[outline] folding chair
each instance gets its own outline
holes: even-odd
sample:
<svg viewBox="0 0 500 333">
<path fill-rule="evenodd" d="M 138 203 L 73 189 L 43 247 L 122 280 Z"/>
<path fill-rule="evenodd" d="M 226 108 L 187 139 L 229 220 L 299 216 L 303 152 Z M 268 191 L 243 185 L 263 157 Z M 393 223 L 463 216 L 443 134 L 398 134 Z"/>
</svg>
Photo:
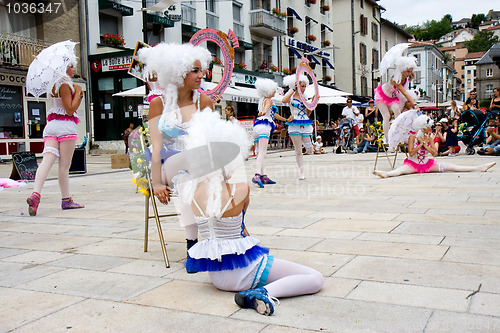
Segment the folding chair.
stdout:
<svg viewBox="0 0 500 333">
<path fill-rule="evenodd" d="M 378 164 L 379 154 L 384 154 L 392 170 L 394 169 L 398 153 L 400 149 L 405 152 L 406 156 L 408 156 L 406 149 L 406 144 L 402 143 L 399 143 L 394 152 L 394 153 L 389 152 L 388 149 L 388 144 L 380 143 L 379 142 L 377 152 L 374 165 L 374 170 L 376 170 L 377 162 Z M 391 162 L 391 157 L 395 158 Z"/>
<path fill-rule="evenodd" d="M 177 213 L 171 213 L 159 215 L 156 202 L 154 195 L 153 187 L 151 179 L 151 171 L 149 167 L 147 167 L 146 178 L 148 183 L 149 189 L 149 193 L 145 195 L 145 224 L 144 247 L 144 252 L 147 252 L 148 244 L 148 234 L 149 220 L 153 218 L 155 219 L 156 224 L 159 236 L 160 243 L 165 263 L 167 268 L 170 267 L 162 229 L 161 225 L 160 218 L 163 217 L 177 216 Z M 140 135 L 141 145 L 142 150 L 145 152 L 146 146 L 143 133 L 141 131 Z M 149 215 L 149 201 L 151 200 L 153 215 Z"/>
</svg>

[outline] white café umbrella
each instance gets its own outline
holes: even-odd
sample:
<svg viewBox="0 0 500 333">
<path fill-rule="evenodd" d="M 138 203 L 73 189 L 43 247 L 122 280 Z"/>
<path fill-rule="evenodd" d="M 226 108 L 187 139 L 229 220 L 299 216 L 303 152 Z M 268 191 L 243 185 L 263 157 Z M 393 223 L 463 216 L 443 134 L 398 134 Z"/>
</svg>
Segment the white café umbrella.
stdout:
<svg viewBox="0 0 500 333">
<path fill-rule="evenodd" d="M 37 100 L 43 93 L 51 94 L 54 84 L 61 79 L 67 77 L 69 78 L 66 73 L 68 66 L 73 63 L 76 63 L 76 56 L 74 52 L 74 47 L 77 43 L 68 40 L 54 44 L 42 50 L 31 63 L 28 70 L 26 81 L 27 92 L 33 95 Z"/>
</svg>

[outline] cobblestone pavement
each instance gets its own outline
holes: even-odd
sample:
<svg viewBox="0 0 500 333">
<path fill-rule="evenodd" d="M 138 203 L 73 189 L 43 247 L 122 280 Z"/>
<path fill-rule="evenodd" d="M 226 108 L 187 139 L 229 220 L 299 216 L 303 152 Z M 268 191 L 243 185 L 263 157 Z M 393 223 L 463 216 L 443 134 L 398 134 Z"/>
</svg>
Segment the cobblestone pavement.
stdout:
<svg viewBox="0 0 500 333">
<path fill-rule="evenodd" d="M 207 273 L 187 275 L 183 267 L 186 251 L 183 231 L 175 217 L 163 218 L 163 225 L 171 267 L 165 268 L 154 222 L 149 223 L 149 252 L 143 252 L 144 216 L 144 196 L 136 192 L 128 169 L 110 169 L 110 155 L 87 157 L 87 174 L 71 176 L 70 185 L 75 200 L 87 206 L 82 210 L 62 211 L 55 166 L 51 172 L 43 190 L 38 216 L 29 217 L 25 200 L 34 186 L 0 190 L 0 332 L 301 332 L 318 331 L 341 332 L 500 332 L 500 189 L 500 164 L 485 173 L 457 173 L 410 175 L 382 180 L 372 175 L 375 154 L 332 154 L 306 156 L 307 179 L 299 182 L 293 151 L 271 151 L 266 160 L 267 174 L 279 183 L 261 189 L 252 186 L 250 207 L 246 217 L 246 224 L 251 234 L 261 240 L 275 256 L 314 267 L 325 276 L 325 285 L 318 294 L 281 300 L 273 317 L 264 317 L 252 310 L 239 308 L 233 301 L 234 293 L 219 291 L 211 285 Z M 457 157 L 439 157 L 443 161 L 458 164 L 480 164 L 496 158 L 461 155 Z M 0 177 L 9 177 L 12 164 L 0 164 Z M 255 158 L 246 162 L 247 179 L 251 179 Z M 387 159 L 378 161 L 381 169 L 389 170 Z M 161 212 L 175 212 L 174 206 L 161 207 Z"/>
</svg>

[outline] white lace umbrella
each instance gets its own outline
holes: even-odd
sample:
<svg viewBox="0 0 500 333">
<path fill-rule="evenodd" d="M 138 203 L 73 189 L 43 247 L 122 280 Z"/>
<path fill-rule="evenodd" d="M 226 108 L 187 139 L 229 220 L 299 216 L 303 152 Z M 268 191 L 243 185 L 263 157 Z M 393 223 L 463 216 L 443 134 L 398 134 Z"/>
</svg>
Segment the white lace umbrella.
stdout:
<svg viewBox="0 0 500 333">
<path fill-rule="evenodd" d="M 54 84 L 59 80 L 67 76 L 66 72 L 69 65 L 73 63 L 76 64 L 76 56 L 74 52 L 74 47 L 77 43 L 68 40 L 51 45 L 40 52 L 32 62 L 29 67 L 26 80 L 27 92 L 33 95 L 37 100 L 42 94 L 46 93 L 50 96 Z"/>
<path fill-rule="evenodd" d="M 416 109 L 412 109 L 402 113 L 392 121 L 388 133 L 388 141 L 389 147 L 396 147 L 401 142 L 408 143 L 408 139 L 412 132 L 416 132 L 414 130 L 413 121 L 422 113 Z"/>
</svg>

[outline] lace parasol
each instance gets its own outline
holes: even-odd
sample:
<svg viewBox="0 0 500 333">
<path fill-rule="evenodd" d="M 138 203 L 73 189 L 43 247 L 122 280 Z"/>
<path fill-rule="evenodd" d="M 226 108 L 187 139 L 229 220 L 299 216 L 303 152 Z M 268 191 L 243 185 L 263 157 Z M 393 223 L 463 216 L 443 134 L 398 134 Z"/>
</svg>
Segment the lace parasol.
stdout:
<svg viewBox="0 0 500 333">
<path fill-rule="evenodd" d="M 54 44 L 43 50 L 38 54 L 29 67 L 26 80 L 27 92 L 33 95 L 37 100 L 42 94 L 46 93 L 50 95 L 52 89 L 56 82 L 63 78 L 68 77 L 66 73 L 67 69 L 70 64 L 76 65 L 76 56 L 74 52 L 74 47 L 77 43 L 68 40 Z"/>
<path fill-rule="evenodd" d="M 413 124 L 414 120 L 422 113 L 416 109 L 412 109 L 402 113 L 392 121 L 388 133 L 388 141 L 389 147 L 396 147 L 401 142 L 408 143 L 408 139 L 411 133 L 415 131 Z"/>
</svg>

